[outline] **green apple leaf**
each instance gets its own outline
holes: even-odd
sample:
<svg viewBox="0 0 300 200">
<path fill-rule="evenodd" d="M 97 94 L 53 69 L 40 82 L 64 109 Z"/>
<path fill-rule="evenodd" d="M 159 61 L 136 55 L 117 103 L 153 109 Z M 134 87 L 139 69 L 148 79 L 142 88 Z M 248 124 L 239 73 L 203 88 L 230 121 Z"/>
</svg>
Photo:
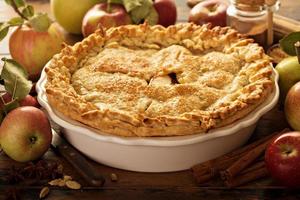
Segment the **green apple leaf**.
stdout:
<svg viewBox="0 0 300 200">
<path fill-rule="evenodd" d="M 16 6 L 17 6 L 17 8 L 23 7 L 25 4 L 24 0 L 6 0 L 5 1 L 8 5 L 13 6 L 13 1 L 14 1 Z"/>
<path fill-rule="evenodd" d="M 135 8 L 140 7 L 142 6 L 144 1 L 149 1 L 147 0 L 123 0 L 123 4 L 125 8 L 128 13 L 135 9 Z"/>
<path fill-rule="evenodd" d="M 13 17 L 15 18 L 11 18 L 7 23 L 11 26 L 19 26 L 23 24 L 24 20 L 23 18 L 19 17 Z"/>
<path fill-rule="evenodd" d="M 280 46 L 283 51 L 292 56 L 296 56 L 296 53 L 294 44 L 298 41 L 300 41 L 300 32 L 294 32 L 292 33 L 291 33 L 286 36 L 279 41 Z"/>
<path fill-rule="evenodd" d="M 13 100 L 5 104 L 4 105 L 4 112 L 7 113 L 8 113 L 12 110 L 14 110 L 14 109 L 19 107 L 20 106 L 18 100 L 19 99 L 13 99 Z"/>
<path fill-rule="evenodd" d="M 6 23 L 0 23 L 0 41 L 2 41 L 8 33 L 9 29 L 9 25 Z"/>
<path fill-rule="evenodd" d="M 32 82 L 27 79 L 28 75 L 24 68 L 14 60 L 10 59 L 3 58 L 4 64 L 3 69 L 1 73 L 1 77 L 4 81 L 4 86 L 7 92 L 11 94 L 13 97 L 13 99 L 17 98 L 18 99 L 23 99 L 30 91 L 32 87 Z"/>
<path fill-rule="evenodd" d="M 159 16 L 155 8 L 153 7 L 152 7 L 149 14 L 148 15 L 145 19 L 149 25 L 154 25 L 158 23 L 159 17 Z"/>
<path fill-rule="evenodd" d="M 107 3 L 114 4 L 122 4 L 123 6 L 123 0 L 107 0 Z"/>
<path fill-rule="evenodd" d="M 153 6 L 152 4 L 153 4 L 152 0 L 143 0 L 141 6 L 135 7 L 135 8 L 131 10 L 130 15 L 133 22 L 137 24 L 141 23 L 149 15 L 151 10 Z"/>
<path fill-rule="evenodd" d="M 52 22 L 51 21 L 47 14 L 45 13 L 37 13 L 37 14 L 33 16 L 33 17 L 29 19 L 29 23 L 31 27 L 35 30 L 39 32 L 43 32 L 47 31 Z"/>
<path fill-rule="evenodd" d="M 29 5 L 26 6 L 26 7 L 21 10 L 23 11 L 21 11 L 24 16 L 28 18 L 32 17 L 34 14 L 34 10 L 33 6 Z"/>
</svg>

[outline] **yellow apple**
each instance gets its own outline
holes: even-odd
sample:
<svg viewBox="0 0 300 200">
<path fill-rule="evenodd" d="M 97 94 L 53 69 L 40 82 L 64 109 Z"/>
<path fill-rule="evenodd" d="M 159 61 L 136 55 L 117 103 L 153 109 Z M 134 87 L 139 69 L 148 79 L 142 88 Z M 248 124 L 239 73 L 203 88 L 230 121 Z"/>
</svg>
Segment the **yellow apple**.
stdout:
<svg viewBox="0 0 300 200">
<path fill-rule="evenodd" d="M 54 16 L 56 20 L 64 29 L 70 33 L 79 34 L 81 34 L 82 20 L 86 12 L 94 5 L 100 2 L 98 1 L 100 0 L 51 0 L 51 9 Z"/>
</svg>

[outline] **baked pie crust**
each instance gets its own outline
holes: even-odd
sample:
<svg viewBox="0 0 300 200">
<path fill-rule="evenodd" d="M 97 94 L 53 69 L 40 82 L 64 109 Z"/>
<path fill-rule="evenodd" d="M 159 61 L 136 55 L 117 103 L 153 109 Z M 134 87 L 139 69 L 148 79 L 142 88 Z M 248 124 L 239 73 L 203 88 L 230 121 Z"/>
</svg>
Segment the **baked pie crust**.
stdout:
<svg viewBox="0 0 300 200">
<path fill-rule="evenodd" d="M 246 38 L 239 34 L 234 30 L 228 27 L 223 28 L 219 27 L 212 28 L 208 25 L 200 26 L 188 23 L 184 23 L 165 28 L 159 25 L 151 26 L 146 24 L 138 25 L 128 25 L 110 29 L 106 31 L 100 30 L 73 46 L 65 46 L 61 53 L 54 56 L 46 70 L 47 76 L 46 92 L 49 103 L 56 110 L 68 117 L 100 130 L 101 132 L 123 136 L 167 136 L 205 133 L 210 129 L 227 125 L 245 116 L 263 102 L 272 91 L 274 84 L 273 70 L 268 56 L 264 54 L 263 48 L 254 43 L 252 39 Z"/>
</svg>

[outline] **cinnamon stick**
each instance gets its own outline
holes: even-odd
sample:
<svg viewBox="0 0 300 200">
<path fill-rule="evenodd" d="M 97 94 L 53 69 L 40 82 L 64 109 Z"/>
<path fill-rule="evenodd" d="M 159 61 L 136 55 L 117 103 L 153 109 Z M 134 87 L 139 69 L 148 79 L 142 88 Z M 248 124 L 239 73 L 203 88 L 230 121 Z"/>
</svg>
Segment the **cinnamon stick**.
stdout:
<svg viewBox="0 0 300 200">
<path fill-rule="evenodd" d="M 265 166 L 263 161 L 261 162 L 256 164 L 251 170 L 249 168 L 248 172 L 241 173 L 241 175 L 231 178 L 225 180 L 225 185 L 229 187 L 236 187 L 244 184 L 264 177 L 268 175 L 268 172 Z"/>
<path fill-rule="evenodd" d="M 246 174 L 248 173 L 264 167 L 265 167 L 265 163 L 263 159 L 262 161 L 260 161 L 254 164 L 248 168 L 244 169 L 241 173 L 242 174 Z"/>
<path fill-rule="evenodd" d="M 273 138 L 272 136 L 271 138 L 265 141 L 261 144 L 251 150 L 246 154 L 244 155 L 225 171 L 225 176 L 233 177 L 237 175 L 238 174 L 256 159 L 265 152 L 265 151 L 267 147 L 271 142 Z M 284 130 L 274 136 L 275 137 L 284 133 L 286 131 Z"/>
<path fill-rule="evenodd" d="M 205 163 L 192 167 L 192 170 L 195 178 L 198 183 L 202 183 L 208 181 L 213 178 L 217 176 L 220 170 L 221 171 L 227 169 L 230 165 L 240 158 L 240 155 L 236 155 L 232 157 L 227 157 L 226 155 L 221 159 L 217 159 L 205 162 Z"/>
<path fill-rule="evenodd" d="M 263 160 L 260 161 L 256 162 L 258 163 L 255 163 L 247 168 L 240 172 L 241 175 L 246 174 L 250 172 L 254 171 L 261 168 L 265 166 L 265 164 Z M 228 175 L 225 173 L 224 172 L 226 171 L 221 171 L 220 174 L 221 179 L 224 181 L 226 181 L 233 178 L 235 177 L 226 176 Z"/>
<path fill-rule="evenodd" d="M 212 160 L 199 164 L 196 165 L 192 167 L 192 171 L 195 178 L 198 183 L 203 183 L 210 180 L 215 177 L 220 173 L 220 171 L 224 170 L 228 168 L 235 162 L 247 154 L 252 150 L 265 143 L 273 138 L 278 135 L 289 131 L 289 129 L 285 129 L 280 132 L 276 132 L 258 140 L 254 142 L 239 149 L 224 155 Z M 245 167 L 241 168 L 244 169 Z"/>
<path fill-rule="evenodd" d="M 271 141 L 267 140 L 267 141 L 260 145 L 255 148 L 247 153 L 247 154 L 243 156 L 238 160 L 231 166 L 227 169 L 225 171 L 225 176 L 232 177 L 236 176 L 238 174 L 244 169 L 251 163 L 261 155 L 265 150 Z"/>
</svg>

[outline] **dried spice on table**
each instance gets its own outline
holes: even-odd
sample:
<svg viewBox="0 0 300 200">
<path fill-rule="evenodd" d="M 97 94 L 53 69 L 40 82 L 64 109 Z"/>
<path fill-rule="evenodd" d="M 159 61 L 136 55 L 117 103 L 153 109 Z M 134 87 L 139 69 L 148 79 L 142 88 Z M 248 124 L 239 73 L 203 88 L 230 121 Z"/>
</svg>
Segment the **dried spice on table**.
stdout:
<svg viewBox="0 0 300 200">
<path fill-rule="evenodd" d="M 38 182 L 40 182 L 51 179 L 58 178 L 62 177 L 63 175 L 60 165 L 56 162 L 52 162 L 43 160 L 41 160 L 35 163 L 31 162 L 27 163 L 24 167 L 16 168 L 18 167 L 13 166 L 8 170 L 8 174 L 5 176 L 4 181 L 10 184 L 20 184 L 20 183 L 28 185 L 32 185 Z"/>
</svg>

